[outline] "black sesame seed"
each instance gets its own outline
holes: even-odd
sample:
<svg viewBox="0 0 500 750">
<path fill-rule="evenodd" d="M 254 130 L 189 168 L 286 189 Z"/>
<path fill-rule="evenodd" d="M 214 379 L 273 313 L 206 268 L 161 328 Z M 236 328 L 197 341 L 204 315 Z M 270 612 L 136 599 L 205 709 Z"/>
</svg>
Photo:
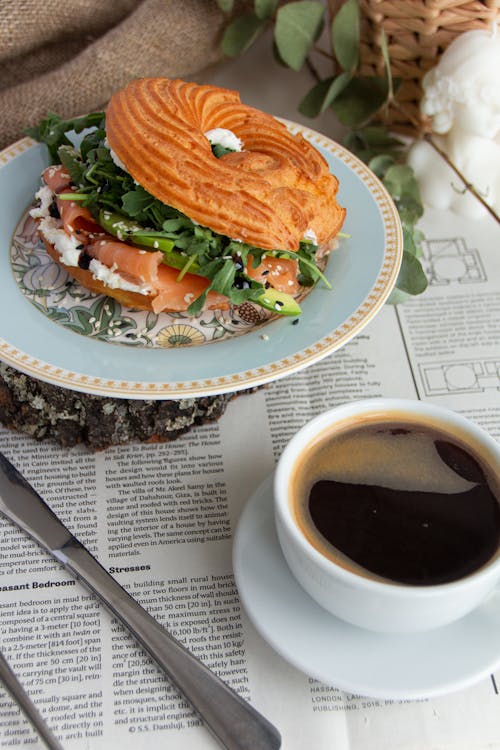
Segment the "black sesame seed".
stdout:
<svg viewBox="0 0 500 750">
<path fill-rule="evenodd" d="M 59 219 L 60 217 L 60 213 L 55 200 L 50 204 L 49 209 L 49 214 L 52 218 Z"/>
<path fill-rule="evenodd" d="M 298 325 L 299 323 L 299 319 L 297 318 L 292 321 L 292 325 Z"/>
<path fill-rule="evenodd" d="M 264 276 L 268 275 L 270 271 L 267 269 L 262 272 L 262 276 Z"/>
<path fill-rule="evenodd" d="M 279 309 L 283 307 L 284 305 L 284 303 L 282 301 L 278 300 L 276 300 L 275 305 L 275 307 Z"/>
<path fill-rule="evenodd" d="M 84 270 L 88 270 L 90 264 L 91 258 L 91 256 L 84 252 L 83 251 L 80 255 L 78 262 L 79 267 Z"/>
<path fill-rule="evenodd" d="M 249 282 L 245 279 L 241 278 L 236 278 L 234 282 L 234 284 L 235 288 L 240 289 L 248 289 L 250 286 Z"/>
<path fill-rule="evenodd" d="M 85 246 L 84 245 L 82 242 L 81 244 L 77 245 L 76 248 L 78 250 L 83 250 Z"/>
</svg>

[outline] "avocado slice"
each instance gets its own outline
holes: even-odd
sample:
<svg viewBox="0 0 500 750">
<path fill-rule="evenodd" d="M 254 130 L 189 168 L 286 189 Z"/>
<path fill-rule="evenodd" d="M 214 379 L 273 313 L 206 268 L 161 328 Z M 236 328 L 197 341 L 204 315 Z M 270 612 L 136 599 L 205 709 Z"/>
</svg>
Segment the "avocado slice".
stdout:
<svg viewBox="0 0 500 750">
<path fill-rule="evenodd" d="M 188 256 L 177 251 L 173 240 L 165 237 L 164 233 L 144 229 L 141 225 L 121 214 L 107 210 L 101 209 L 99 213 L 99 223 L 107 232 L 121 240 L 126 240 L 142 248 L 147 248 L 151 251 L 157 250 L 162 251 L 164 264 L 182 271 L 190 260 Z M 195 262 L 189 262 L 189 273 L 196 273 L 199 269 L 199 265 Z"/>
<path fill-rule="evenodd" d="M 253 301 L 266 309 L 281 315 L 290 316 L 296 316 L 301 314 L 301 308 L 295 299 L 290 295 L 279 291 L 271 287 L 265 289 L 259 297 Z"/>
</svg>

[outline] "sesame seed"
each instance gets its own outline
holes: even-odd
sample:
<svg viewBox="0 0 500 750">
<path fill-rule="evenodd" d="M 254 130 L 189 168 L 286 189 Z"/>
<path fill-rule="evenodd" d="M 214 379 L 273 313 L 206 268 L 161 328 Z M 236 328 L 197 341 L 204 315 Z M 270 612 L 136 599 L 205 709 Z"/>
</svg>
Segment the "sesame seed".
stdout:
<svg viewBox="0 0 500 750">
<path fill-rule="evenodd" d="M 269 336 L 266 334 L 262 334 L 261 333 L 260 338 L 265 341 L 269 340 Z"/>
</svg>

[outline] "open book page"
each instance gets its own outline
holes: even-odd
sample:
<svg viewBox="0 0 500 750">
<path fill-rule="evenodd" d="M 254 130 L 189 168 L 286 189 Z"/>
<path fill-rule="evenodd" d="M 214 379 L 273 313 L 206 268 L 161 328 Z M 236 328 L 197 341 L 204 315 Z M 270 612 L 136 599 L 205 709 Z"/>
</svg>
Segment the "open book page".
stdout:
<svg viewBox="0 0 500 750">
<path fill-rule="evenodd" d="M 389 701 L 345 693 L 308 676 L 287 663 L 259 636 L 241 605 L 234 580 L 231 560 L 233 535 L 245 503 L 271 471 L 289 437 L 313 415 L 344 401 L 374 396 L 418 398 L 445 405 L 466 414 L 500 438 L 500 262 L 498 226 L 490 219 L 474 223 L 429 212 L 423 226 L 427 236 L 424 262 L 431 284 L 424 296 L 393 308 L 387 305 L 354 341 L 318 364 L 251 394 L 236 397 L 218 423 L 202 426 L 174 442 L 154 445 L 128 445 L 94 454 L 81 447 L 67 450 L 4 430 L 0 431 L 0 449 L 24 474 L 66 524 L 140 603 L 239 693 L 249 700 L 280 729 L 286 750 L 365 750 L 381 747 L 388 750 L 500 748 L 500 672 L 451 695 L 417 701 Z M 0 648 L 65 747 L 194 750 L 218 747 L 195 715 L 142 650 L 86 589 L 17 529 L 0 520 Z M 42 746 L 14 702 L 2 689 L 0 693 L 0 747 Z"/>
</svg>

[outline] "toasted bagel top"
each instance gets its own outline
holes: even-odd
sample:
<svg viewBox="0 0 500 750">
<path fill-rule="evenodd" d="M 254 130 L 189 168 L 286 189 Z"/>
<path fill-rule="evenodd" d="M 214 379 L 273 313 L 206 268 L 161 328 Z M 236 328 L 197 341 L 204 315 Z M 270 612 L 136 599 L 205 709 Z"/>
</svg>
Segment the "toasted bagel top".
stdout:
<svg viewBox="0 0 500 750">
<path fill-rule="evenodd" d="M 106 110 L 106 126 L 108 143 L 134 179 L 155 197 L 216 232 L 265 249 L 297 250 L 306 230 L 313 230 L 320 244 L 326 243 L 336 235 L 342 224 L 346 211 L 335 200 L 339 182 L 329 171 L 327 161 L 302 135 L 292 135 L 284 125 L 271 116 L 241 103 L 238 92 L 212 86 L 162 78 L 146 78 L 132 81 L 127 87 L 113 95 Z M 243 150 L 218 158 L 213 155 L 210 143 L 203 133 L 216 128 L 230 129 L 243 143 Z"/>
</svg>

